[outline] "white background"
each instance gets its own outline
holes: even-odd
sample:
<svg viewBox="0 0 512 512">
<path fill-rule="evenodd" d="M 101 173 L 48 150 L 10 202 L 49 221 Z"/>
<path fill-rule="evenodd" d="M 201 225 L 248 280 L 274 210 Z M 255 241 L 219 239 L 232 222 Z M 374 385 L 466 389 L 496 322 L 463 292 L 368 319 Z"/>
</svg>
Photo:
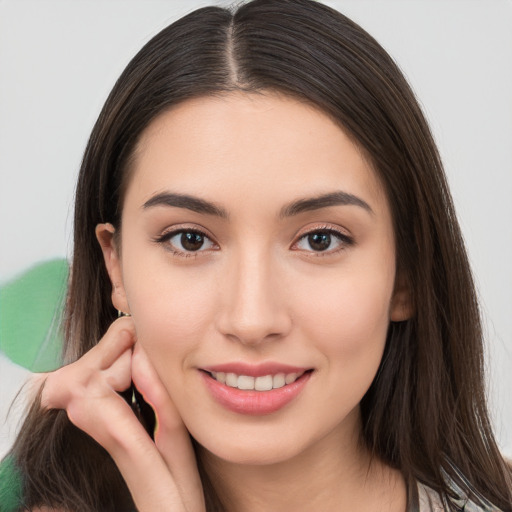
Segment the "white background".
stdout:
<svg viewBox="0 0 512 512">
<path fill-rule="evenodd" d="M 381 42 L 401 66 L 416 92 L 431 123 L 443 157 L 477 281 L 486 323 L 490 404 L 500 445 L 505 453 L 512 456 L 512 226 L 512 0 L 341 0 L 327 2 L 358 22 Z M 0 0 L 0 284 L 38 261 L 69 255 L 74 182 L 86 141 L 107 94 L 127 62 L 150 37 L 173 20 L 199 6 L 225 2 L 143 0 Z M 6 383 L 16 377 L 7 367 L 0 376 L 0 400 L 4 406 L 10 401 Z M 1 441 L 0 456 L 9 442 Z"/>
</svg>

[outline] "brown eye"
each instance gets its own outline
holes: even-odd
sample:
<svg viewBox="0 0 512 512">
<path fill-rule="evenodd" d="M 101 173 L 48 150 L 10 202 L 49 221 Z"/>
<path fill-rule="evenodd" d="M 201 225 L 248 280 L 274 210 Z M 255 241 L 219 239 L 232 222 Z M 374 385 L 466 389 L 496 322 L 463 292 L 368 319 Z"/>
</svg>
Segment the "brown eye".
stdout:
<svg viewBox="0 0 512 512">
<path fill-rule="evenodd" d="M 353 244 L 352 238 L 340 232 L 331 229 L 327 230 L 321 230 L 313 231 L 302 236 L 295 246 L 299 249 L 308 252 L 323 253 L 321 252 L 333 253 L 348 246 Z"/>
<path fill-rule="evenodd" d="M 174 254 L 187 256 L 193 253 L 203 252 L 208 249 L 212 249 L 215 245 L 209 237 L 200 231 L 190 230 L 184 230 L 179 230 L 170 232 L 157 239 L 158 242 L 169 246 L 169 248 Z"/>
<path fill-rule="evenodd" d="M 195 251 L 199 250 L 202 246 L 204 242 L 204 238 L 202 234 L 195 232 L 183 232 L 180 237 L 180 241 L 183 248 L 188 251 Z"/>
<path fill-rule="evenodd" d="M 307 236 L 309 245 L 313 250 L 318 251 L 324 251 L 328 249 L 331 244 L 331 237 L 330 233 L 314 233 Z"/>
</svg>

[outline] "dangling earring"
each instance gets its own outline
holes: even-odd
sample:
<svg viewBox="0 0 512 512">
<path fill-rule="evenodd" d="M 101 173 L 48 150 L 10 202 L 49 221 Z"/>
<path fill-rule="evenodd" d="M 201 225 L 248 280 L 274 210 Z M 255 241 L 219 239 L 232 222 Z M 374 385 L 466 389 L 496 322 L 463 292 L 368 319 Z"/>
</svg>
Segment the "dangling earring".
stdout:
<svg viewBox="0 0 512 512">
<path fill-rule="evenodd" d="M 118 310 L 118 318 L 123 317 L 131 317 L 131 314 L 130 313 L 126 313 L 120 310 Z"/>
</svg>

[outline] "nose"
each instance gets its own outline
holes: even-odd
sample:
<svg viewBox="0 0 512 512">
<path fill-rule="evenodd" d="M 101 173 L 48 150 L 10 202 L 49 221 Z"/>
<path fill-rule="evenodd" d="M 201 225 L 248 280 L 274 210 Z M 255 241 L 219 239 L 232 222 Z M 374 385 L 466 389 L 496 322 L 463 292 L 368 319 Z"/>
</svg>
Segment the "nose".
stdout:
<svg viewBox="0 0 512 512">
<path fill-rule="evenodd" d="M 217 319 L 217 330 L 227 337 L 238 341 L 246 345 L 257 345 L 266 341 L 279 339 L 287 335 L 291 328 L 292 321 L 287 308 L 285 294 L 280 286 L 280 273 L 271 259 L 255 252 L 246 251 L 251 254 L 245 254 L 233 259 L 226 270 L 219 292 L 219 313 Z"/>
</svg>

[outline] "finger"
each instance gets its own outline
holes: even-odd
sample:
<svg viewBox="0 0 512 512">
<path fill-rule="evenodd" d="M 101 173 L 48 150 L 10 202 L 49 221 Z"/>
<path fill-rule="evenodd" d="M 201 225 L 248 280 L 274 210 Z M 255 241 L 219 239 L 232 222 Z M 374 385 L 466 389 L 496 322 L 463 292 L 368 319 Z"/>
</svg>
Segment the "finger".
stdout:
<svg viewBox="0 0 512 512">
<path fill-rule="evenodd" d="M 129 488 L 138 510 L 142 512 L 168 511 L 187 512 L 177 485 L 155 445 L 135 416 L 126 402 L 105 383 L 104 392 L 99 397 L 89 394 L 82 400 L 72 400 L 68 405 L 67 412 L 71 422 L 88 434 L 107 450 L 114 460 Z"/>
<path fill-rule="evenodd" d="M 67 409 L 68 405 L 73 398 L 93 392 L 97 394 L 98 390 L 90 385 L 98 380 L 98 373 L 102 370 L 106 371 L 107 379 L 112 387 L 117 390 L 126 389 L 130 383 L 130 371 L 131 359 L 125 353 L 130 351 L 135 339 L 135 332 L 133 321 L 129 318 L 120 318 L 113 323 L 99 343 L 77 361 L 48 374 L 44 384 L 41 399 L 42 406 L 46 408 Z"/>
<path fill-rule="evenodd" d="M 201 481 L 198 473 L 195 455 L 189 433 L 168 393 L 157 374 L 141 345 L 137 343 L 134 348 L 132 359 L 132 378 L 136 387 L 140 391 L 144 398 L 154 409 L 157 419 L 157 430 L 155 434 L 155 442 L 164 460 L 175 479 L 182 496 L 189 510 L 202 510 L 204 506 L 204 500 Z"/>
<path fill-rule="evenodd" d="M 131 364 L 132 352 L 131 348 L 127 348 L 112 364 L 112 365 L 105 370 L 101 370 L 106 383 L 114 390 L 118 392 L 124 391 L 130 387 L 131 381 Z"/>
<path fill-rule="evenodd" d="M 123 317 L 114 321 L 100 341 L 88 353 L 84 355 L 84 360 L 102 369 L 106 369 L 126 350 L 132 347 L 136 340 L 135 326 L 131 317 Z"/>
</svg>

